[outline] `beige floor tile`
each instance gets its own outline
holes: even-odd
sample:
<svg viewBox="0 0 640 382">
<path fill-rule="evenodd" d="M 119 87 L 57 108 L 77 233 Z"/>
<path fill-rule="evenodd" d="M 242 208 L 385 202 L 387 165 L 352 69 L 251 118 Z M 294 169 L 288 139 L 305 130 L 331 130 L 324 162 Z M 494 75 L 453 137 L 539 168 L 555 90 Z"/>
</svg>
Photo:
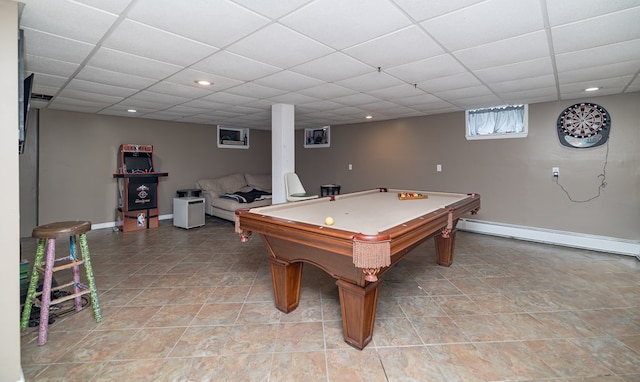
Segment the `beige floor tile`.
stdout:
<svg viewBox="0 0 640 382">
<path fill-rule="evenodd" d="M 315 381 L 322 382 L 327 381 L 327 373 L 326 368 L 325 355 L 323 351 L 315 352 L 296 352 L 278 353 L 274 354 L 269 379 L 270 382 L 296 382 L 300 381 L 311 382 Z"/>
<path fill-rule="evenodd" d="M 419 381 L 640 382 L 640 270 L 640 264 L 634 258 L 461 232 L 457 233 L 455 263 L 449 268 L 436 265 L 434 243 L 429 239 L 383 275 L 372 342 L 362 352 L 344 342 L 340 303 L 334 278 L 308 263 L 304 267 L 299 308 L 286 315 L 275 308 L 267 250 L 259 236 L 241 244 L 232 223 L 209 217 L 204 227 L 185 231 L 164 220 L 157 229 L 120 234 L 109 229 L 90 231 L 89 240 L 103 319 L 96 324 L 91 307 L 56 318 L 50 326 L 47 345 L 37 346 L 37 328 L 29 328 L 21 337 L 21 361 L 26 381 L 244 381 L 378 381 Z M 23 239 L 22 248 L 33 259 L 36 245 L 32 239 Z"/>
</svg>

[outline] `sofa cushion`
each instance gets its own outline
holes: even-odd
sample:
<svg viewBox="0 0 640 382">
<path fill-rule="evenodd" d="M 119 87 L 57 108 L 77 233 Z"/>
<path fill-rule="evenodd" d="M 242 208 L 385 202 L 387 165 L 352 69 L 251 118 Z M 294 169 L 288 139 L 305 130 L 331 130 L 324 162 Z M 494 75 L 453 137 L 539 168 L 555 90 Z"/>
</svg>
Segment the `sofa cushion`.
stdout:
<svg viewBox="0 0 640 382">
<path fill-rule="evenodd" d="M 235 200 L 231 199 L 219 198 L 214 198 L 212 201 L 212 206 L 225 210 L 232 211 L 242 208 L 251 208 L 260 206 L 271 205 L 271 199 L 267 199 L 257 200 L 251 203 L 240 203 Z"/>
<path fill-rule="evenodd" d="M 238 173 L 212 179 L 200 179 L 198 182 L 199 186 L 202 190 L 207 191 L 212 195 L 219 195 L 225 193 L 232 193 L 241 189 L 247 185 L 244 174 Z"/>
<path fill-rule="evenodd" d="M 272 188 L 271 174 L 250 174 L 246 173 L 245 176 L 246 182 L 250 189 L 256 189 L 271 192 Z"/>
</svg>

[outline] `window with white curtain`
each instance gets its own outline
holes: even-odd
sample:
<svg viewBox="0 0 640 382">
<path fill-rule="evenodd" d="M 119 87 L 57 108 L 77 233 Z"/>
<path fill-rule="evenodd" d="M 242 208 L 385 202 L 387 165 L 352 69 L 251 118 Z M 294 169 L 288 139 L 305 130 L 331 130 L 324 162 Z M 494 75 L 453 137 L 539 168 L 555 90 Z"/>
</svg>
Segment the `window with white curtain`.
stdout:
<svg viewBox="0 0 640 382">
<path fill-rule="evenodd" d="M 486 139 L 515 138 L 523 138 L 527 136 L 528 130 L 528 105 L 511 105 L 479 109 L 465 111 L 466 123 L 466 136 L 467 140 Z"/>
</svg>

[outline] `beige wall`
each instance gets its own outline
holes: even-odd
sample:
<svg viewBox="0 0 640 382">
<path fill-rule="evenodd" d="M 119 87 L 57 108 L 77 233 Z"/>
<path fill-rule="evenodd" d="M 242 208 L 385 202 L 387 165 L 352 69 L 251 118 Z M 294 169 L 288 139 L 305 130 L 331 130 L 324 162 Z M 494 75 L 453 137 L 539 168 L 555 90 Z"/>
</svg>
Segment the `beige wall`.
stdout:
<svg viewBox="0 0 640 382">
<path fill-rule="evenodd" d="M 17 2 L 0 0 L 0 71 L 0 161 L 3 167 L 3 185 L 0 189 L 4 203 L 0 228 L 0 239 L 3 244 L 0 256 L 0 288 L 3 294 L 0 303 L 0 337 L 3 343 L 0 347 L 0 381 L 18 381 L 22 379 L 20 348 L 20 336 L 19 265 L 20 257 L 19 234 L 19 172 L 17 142 L 18 118 L 18 82 L 17 39 L 18 23 Z"/>
<path fill-rule="evenodd" d="M 613 121 L 606 174 L 607 185 L 600 197 L 586 203 L 572 203 L 551 177 L 551 167 L 560 167 L 560 181 L 575 200 L 587 199 L 597 194 L 607 146 L 587 149 L 570 149 L 559 144 L 555 127 L 557 117 L 562 110 L 575 102 L 567 101 L 529 105 L 529 136 L 525 139 L 467 141 L 464 136 L 464 112 L 388 121 L 331 127 L 331 148 L 304 149 L 302 145 L 302 131 L 296 131 L 296 170 L 308 190 L 318 193 L 320 184 L 335 182 L 341 184 L 345 193 L 377 186 L 478 193 L 482 194 L 482 208 L 477 218 L 482 220 L 634 240 L 640 239 L 640 149 L 640 129 L 636 120 L 636 110 L 640 102 L 640 92 L 624 95 L 588 99 L 608 109 Z M 89 219 L 95 224 L 115 221 L 116 183 L 112 176 L 116 167 L 118 146 L 123 143 L 154 144 L 156 166 L 170 174 L 159 182 L 161 214 L 171 214 L 171 201 L 176 189 L 192 187 L 197 178 L 223 175 L 238 171 L 270 173 L 270 132 L 252 130 L 250 150 L 218 149 L 215 144 L 216 126 L 104 116 L 49 110 L 42 110 L 40 118 L 40 223 L 70 219 Z M 442 164 L 443 172 L 436 172 L 436 164 Z M 350 162 L 354 170 L 347 170 Z"/>
<path fill-rule="evenodd" d="M 250 149 L 218 149 L 216 143 L 217 126 L 180 123 L 134 118 L 107 116 L 51 110 L 40 110 L 39 193 L 39 224 L 55 221 L 78 219 L 89 220 L 94 224 L 114 222 L 117 203 L 117 182 L 112 176 L 117 166 L 117 157 L 120 145 L 125 143 L 154 145 L 154 162 L 157 170 L 169 173 L 168 177 L 160 178 L 158 192 L 161 215 L 172 214 L 172 199 L 177 189 L 194 188 L 196 180 L 205 177 L 214 177 L 236 172 L 271 173 L 270 132 L 255 130 L 250 131 Z"/>
<path fill-rule="evenodd" d="M 303 149 L 301 131 L 296 138 L 296 170 L 308 190 L 318 193 L 320 184 L 335 182 L 341 184 L 343 193 L 380 186 L 432 190 L 481 193 L 483 206 L 477 218 L 482 220 L 635 240 L 640 240 L 640 126 L 637 120 L 640 92 L 624 95 L 580 100 L 596 102 L 606 108 L 612 119 L 608 163 L 606 169 L 606 186 L 599 197 L 587 203 L 572 203 L 558 185 L 552 181 L 551 167 L 560 167 L 560 181 L 574 200 L 585 200 L 597 194 L 608 146 L 585 149 L 573 149 L 560 145 L 554 125 L 560 112 L 578 100 L 529 105 L 529 136 L 525 139 L 466 141 L 464 134 L 464 112 L 415 118 L 331 127 L 331 147 L 324 149 Z M 436 172 L 436 164 L 442 164 L 443 172 Z M 347 170 L 350 162 L 354 170 Z"/>
</svg>

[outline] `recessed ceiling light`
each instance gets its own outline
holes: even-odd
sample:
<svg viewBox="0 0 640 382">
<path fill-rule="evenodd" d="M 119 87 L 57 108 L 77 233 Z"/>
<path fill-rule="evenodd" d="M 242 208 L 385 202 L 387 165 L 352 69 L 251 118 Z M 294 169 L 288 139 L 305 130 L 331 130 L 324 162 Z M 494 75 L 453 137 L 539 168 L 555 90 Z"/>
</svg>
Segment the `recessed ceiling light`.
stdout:
<svg viewBox="0 0 640 382">
<path fill-rule="evenodd" d="M 590 92 L 599 90 L 599 87 L 588 87 L 590 88 L 586 88 L 585 91 Z"/>
<path fill-rule="evenodd" d="M 131 113 L 135 113 L 138 111 L 135 109 L 128 109 L 127 112 Z"/>
<path fill-rule="evenodd" d="M 210 81 L 202 80 L 196 80 L 198 81 L 194 81 L 198 84 L 204 86 L 210 86 L 212 83 Z"/>
<path fill-rule="evenodd" d="M 372 115 L 369 115 L 365 116 L 365 119 L 371 119 L 374 117 Z"/>
</svg>

